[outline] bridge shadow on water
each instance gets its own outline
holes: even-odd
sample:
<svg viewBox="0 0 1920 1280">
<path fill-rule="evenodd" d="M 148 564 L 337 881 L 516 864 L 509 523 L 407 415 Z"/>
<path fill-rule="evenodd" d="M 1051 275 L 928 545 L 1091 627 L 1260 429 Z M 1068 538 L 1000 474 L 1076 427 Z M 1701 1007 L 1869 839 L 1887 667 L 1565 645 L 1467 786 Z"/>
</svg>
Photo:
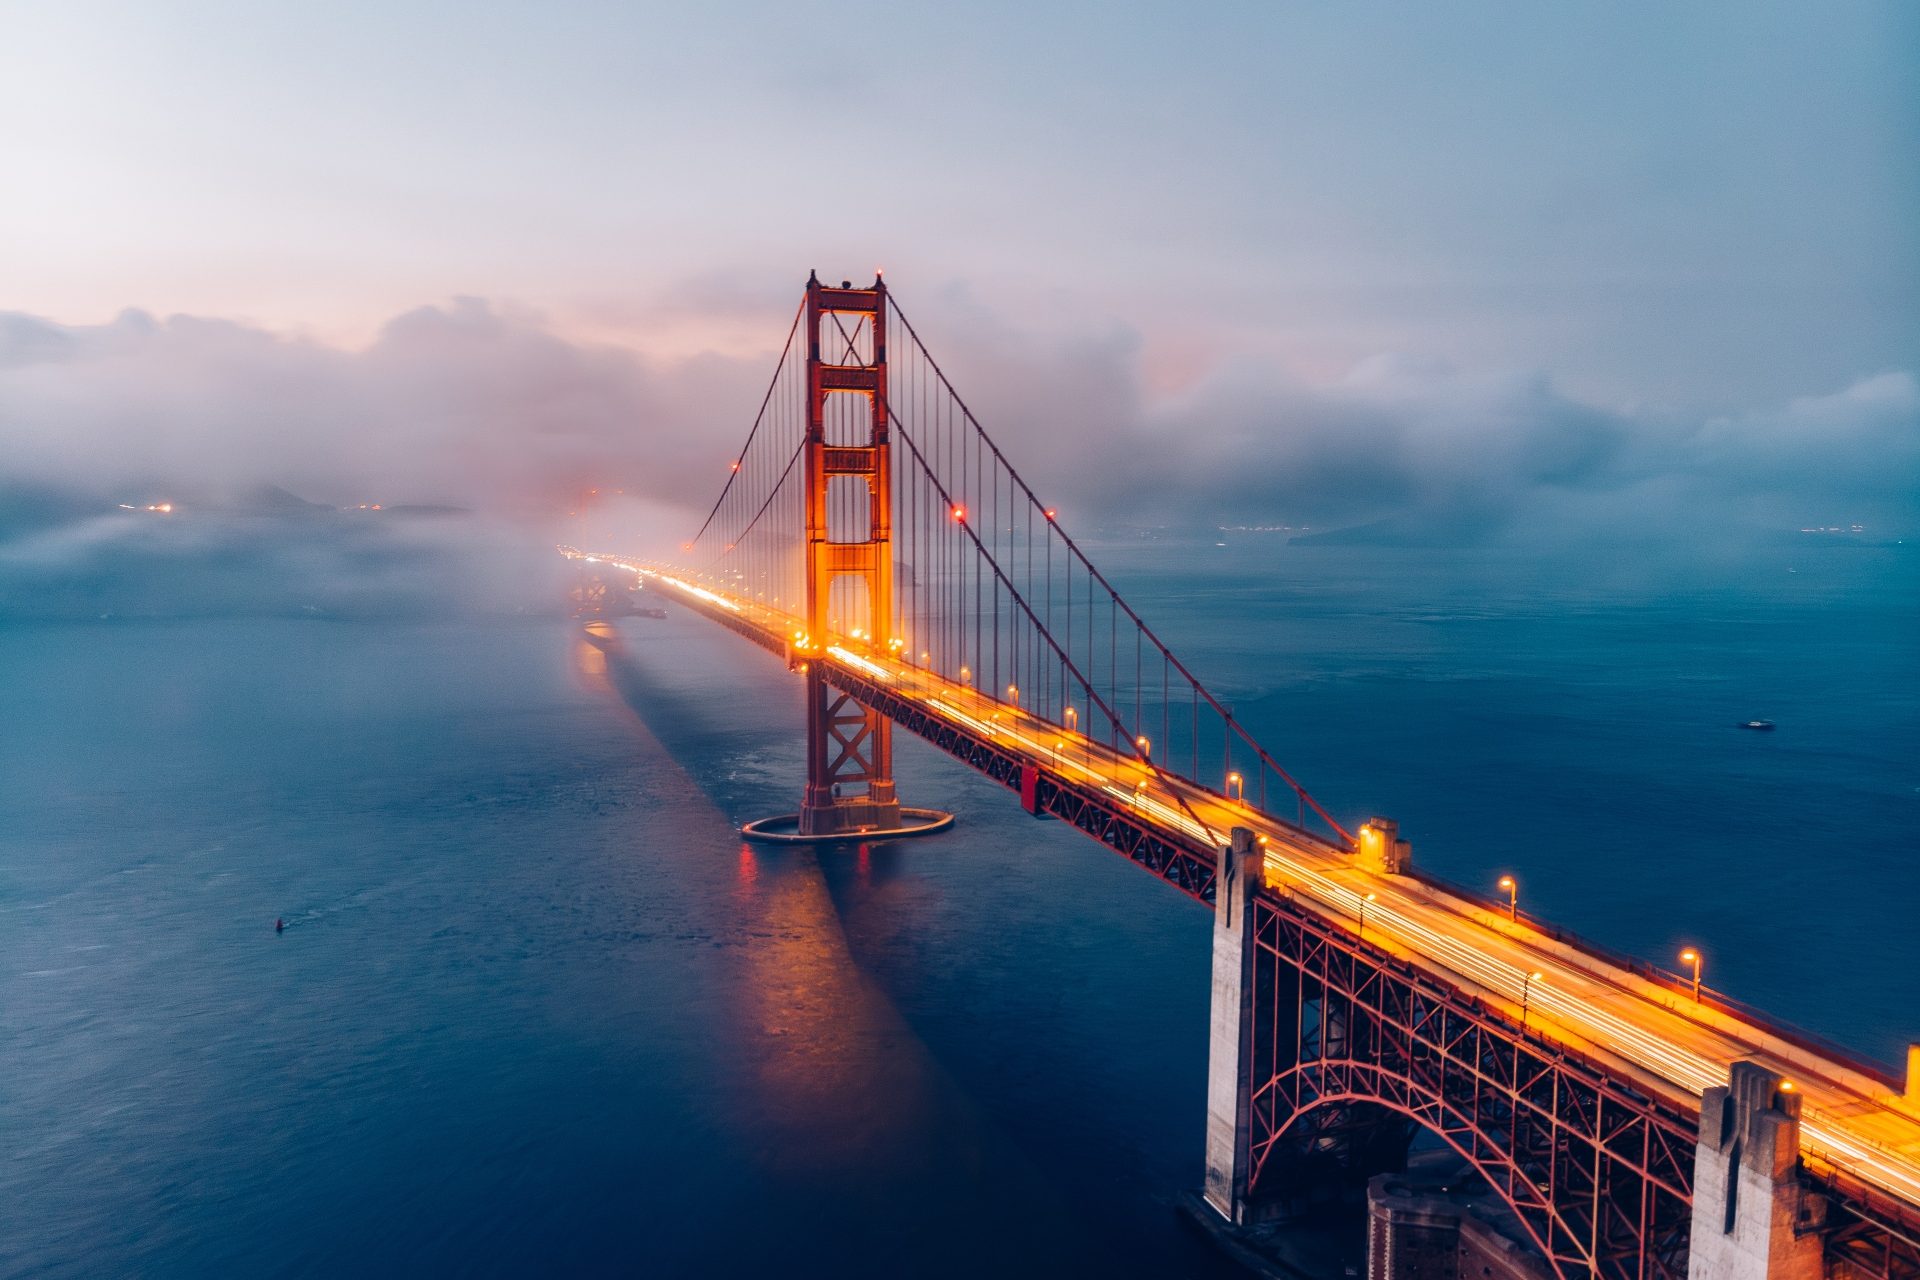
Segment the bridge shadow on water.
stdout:
<svg viewBox="0 0 1920 1280">
<path fill-rule="evenodd" d="M 1049 1090 L 1102 1091 L 1101 1083 L 1071 1078 L 1075 1057 L 1045 1043 L 1045 1019 L 1003 1028 L 981 1025 L 993 1015 L 950 993 L 950 976 L 984 955 L 1005 964 L 1007 942 L 925 927 L 944 890 L 926 876 L 960 847 L 938 837 L 923 841 L 767 848 L 733 840 L 691 853 L 708 898 L 700 905 L 725 1001 L 728 1141 L 745 1159 L 741 1212 L 755 1219 L 754 1230 L 718 1246 L 716 1273 L 776 1263 L 784 1274 L 1057 1275 L 1096 1269 L 1111 1275 L 1225 1275 L 1210 1254 L 1182 1233 L 1166 1203 L 1144 1228 L 1135 1204 L 1098 1188 L 1101 1179 L 1138 1182 L 1137 1171 L 1089 1169 L 1101 1156 L 1094 1133 L 1056 1131 L 1082 1122 L 1049 1114 Z M 728 663 L 733 638 L 646 620 L 587 624 L 574 639 L 575 666 L 585 683 L 624 709 L 729 825 L 790 804 L 803 772 L 799 686 L 756 653 Z M 1030 1041 L 1025 1062 L 992 1047 L 1011 1034 Z M 723 685 L 737 677 L 733 698 L 714 698 L 715 661 L 725 663 Z M 1197 1145 L 1198 1129 L 1181 1123 L 1181 1148 Z M 1041 1001 L 1058 1022 L 1058 992 Z"/>
</svg>

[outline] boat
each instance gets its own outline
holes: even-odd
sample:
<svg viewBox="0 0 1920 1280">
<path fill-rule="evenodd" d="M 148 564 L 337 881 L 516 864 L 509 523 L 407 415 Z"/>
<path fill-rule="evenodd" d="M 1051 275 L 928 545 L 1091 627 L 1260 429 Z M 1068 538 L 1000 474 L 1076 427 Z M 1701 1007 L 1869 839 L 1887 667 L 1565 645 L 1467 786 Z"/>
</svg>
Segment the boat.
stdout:
<svg viewBox="0 0 1920 1280">
<path fill-rule="evenodd" d="M 1741 723 L 1737 726 L 1744 729 L 1765 732 L 1774 730 L 1776 726 L 1773 721 L 1762 719 L 1753 719 Z"/>
</svg>

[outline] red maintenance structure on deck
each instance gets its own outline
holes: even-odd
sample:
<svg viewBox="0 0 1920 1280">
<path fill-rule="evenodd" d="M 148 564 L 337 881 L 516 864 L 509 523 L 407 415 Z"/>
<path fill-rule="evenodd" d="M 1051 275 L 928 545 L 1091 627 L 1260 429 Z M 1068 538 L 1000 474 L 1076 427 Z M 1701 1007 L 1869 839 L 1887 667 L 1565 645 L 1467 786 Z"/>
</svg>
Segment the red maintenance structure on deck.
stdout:
<svg viewBox="0 0 1920 1280">
<path fill-rule="evenodd" d="M 1243 1225 L 1403 1164 L 1416 1126 L 1452 1145 L 1509 1204 L 1540 1254 L 1559 1276 L 1723 1278 L 1826 1275 L 1920 1278 L 1920 1068 L 1902 1077 L 1638 961 L 1624 958 L 1416 871 L 1393 823 L 1380 818 L 1348 831 L 1269 756 L 1131 610 L 979 426 L 878 278 L 865 289 L 810 280 L 767 395 L 706 522 L 673 563 L 561 548 L 582 563 L 620 570 L 776 655 L 807 682 L 808 773 L 793 834 L 823 839 L 913 832 L 891 777 L 891 729 L 900 726 L 1009 788 L 1029 812 L 1059 818 L 1216 909 L 1205 1198 L 1226 1224 Z"/>
</svg>

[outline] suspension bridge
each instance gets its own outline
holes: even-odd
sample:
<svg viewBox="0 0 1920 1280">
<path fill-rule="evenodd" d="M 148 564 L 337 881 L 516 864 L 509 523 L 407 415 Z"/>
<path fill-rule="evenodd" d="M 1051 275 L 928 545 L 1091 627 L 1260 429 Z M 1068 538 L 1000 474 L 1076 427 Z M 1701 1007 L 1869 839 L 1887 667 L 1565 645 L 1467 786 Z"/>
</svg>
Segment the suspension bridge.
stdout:
<svg viewBox="0 0 1920 1280">
<path fill-rule="evenodd" d="M 1840 1276 L 1920 1280 L 1920 1045 L 1900 1075 L 1648 964 L 1623 957 L 1422 872 L 1390 819 L 1343 825 L 1273 758 L 1135 613 L 982 427 L 886 287 L 809 280 L 767 391 L 705 520 L 675 556 L 657 561 L 565 546 L 581 565 L 620 571 L 776 656 L 805 681 L 807 772 L 797 811 L 748 824 L 749 837 L 784 840 L 880 839 L 939 830 L 948 815 L 901 804 L 892 773 L 892 732 L 902 728 L 1005 786 L 1029 813 L 1060 819 L 1215 910 L 1204 1198 L 1225 1229 L 1246 1226 L 1403 1164 L 1416 1127 L 1439 1136 L 1498 1192 L 1553 1275 L 1646 1279 Z"/>
</svg>

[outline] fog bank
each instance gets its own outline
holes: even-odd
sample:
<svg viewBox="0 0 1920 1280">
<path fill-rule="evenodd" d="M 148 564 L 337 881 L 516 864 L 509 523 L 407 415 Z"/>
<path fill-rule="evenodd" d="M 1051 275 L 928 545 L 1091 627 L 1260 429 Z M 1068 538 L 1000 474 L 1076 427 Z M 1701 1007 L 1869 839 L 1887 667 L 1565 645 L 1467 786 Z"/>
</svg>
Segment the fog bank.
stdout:
<svg viewBox="0 0 1920 1280">
<path fill-rule="evenodd" d="M 758 405 L 777 351 L 741 351 L 668 360 L 566 337 L 537 312 L 466 297 L 395 316 L 365 348 L 343 348 L 233 320 L 126 312 L 106 324 L 78 325 L 0 312 L 0 609 L 64 615 L 157 608 L 161 565 L 192 565 L 193 596 L 210 609 L 260 608 L 340 614 L 442 594 L 509 611 L 540 597 L 544 572 L 527 559 L 560 539 L 668 550 L 701 517 Z M 1070 527 L 1268 525 L 1435 546 L 1506 542 L 1562 549 L 1632 540 L 1678 556 L 1814 527 L 1859 527 L 1867 541 L 1911 537 L 1920 521 L 1920 386 L 1911 370 L 1866 370 L 1853 382 L 1703 420 L 1660 407 L 1587 404 L 1537 370 L 1472 370 L 1386 353 L 1330 379 L 1304 379 L 1277 361 L 1206 368 L 1171 389 L 1150 389 L 1141 341 L 1129 331 L 1025 333 L 954 294 L 917 309 L 916 323 L 993 435 Z M 371 519 L 373 505 L 452 504 L 470 514 Z M 191 518 L 157 519 L 136 508 L 176 500 Z M 262 499 L 275 485 L 316 506 Z"/>
</svg>

